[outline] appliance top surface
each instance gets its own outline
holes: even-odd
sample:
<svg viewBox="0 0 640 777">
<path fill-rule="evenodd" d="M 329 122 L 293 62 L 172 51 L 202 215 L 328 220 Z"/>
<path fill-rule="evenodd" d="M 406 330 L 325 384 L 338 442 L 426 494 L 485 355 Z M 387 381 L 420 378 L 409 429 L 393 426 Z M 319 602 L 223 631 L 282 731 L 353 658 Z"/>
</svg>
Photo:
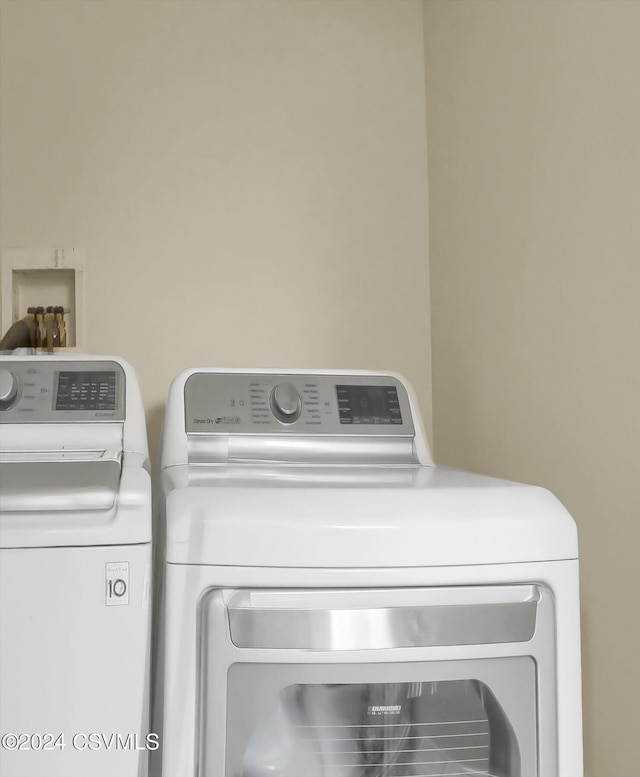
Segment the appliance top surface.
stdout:
<svg viewBox="0 0 640 777">
<path fill-rule="evenodd" d="M 167 532 L 167 560 L 171 563 L 245 567 L 374 568 L 499 564 L 574 559 L 578 556 L 576 524 L 558 500 L 545 489 L 440 467 L 266 467 L 221 465 L 172 467 L 162 474 L 162 489 L 166 504 Z"/>
</svg>

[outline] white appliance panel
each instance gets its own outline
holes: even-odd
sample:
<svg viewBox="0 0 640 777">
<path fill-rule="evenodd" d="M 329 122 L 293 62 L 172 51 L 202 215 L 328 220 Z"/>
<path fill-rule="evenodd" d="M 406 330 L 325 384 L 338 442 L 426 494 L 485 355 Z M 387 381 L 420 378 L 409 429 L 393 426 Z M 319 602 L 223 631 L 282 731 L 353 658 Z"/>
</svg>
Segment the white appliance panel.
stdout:
<svg viewBox="0 0 640 777">
<path fill-rule="evenodd" d="M 140 713 L 147 707 L 151 568 L 150 544 L 107 547 L 3 550 L 0 565 L 1 620 L 0 637 L 0 724 L 4 733 L 62 736 L 64 748 L 0 750 L 0 773 L 18 777 L 120 777 L 140 774 L 142 752 L 134 747 L 146 744 L 147 731 Z M 132 735 L 123 749 L 113 741 L 110 750 L 105 742 L 99 749 L 89 749 L 89 734 L 120 735 L 123 742 Z"/>
</svg>

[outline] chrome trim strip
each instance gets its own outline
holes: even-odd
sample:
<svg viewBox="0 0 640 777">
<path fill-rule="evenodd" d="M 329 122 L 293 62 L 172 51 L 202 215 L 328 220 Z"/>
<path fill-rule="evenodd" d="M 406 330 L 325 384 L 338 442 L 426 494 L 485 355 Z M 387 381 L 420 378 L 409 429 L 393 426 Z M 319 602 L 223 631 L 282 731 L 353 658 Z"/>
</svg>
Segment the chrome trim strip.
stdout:
<svg viewBox="0 0 640 777">
<path fill-rule="evenodd" d="M 328 465 L 347 464 L 394 464 L 417 465 L 413 437 L 341 437 L 333 435 L 286 437 L 263 434 L 246 434 L 234 436 L 194 435 L 189 434 L 187 439 L 189 463 L 236 462 L 273 462 L 302 464 L 311 463 Z"/>
<path fill-rule="evenodd" d="M 237 647 L 250 648 L 340 651 L 526 642 L 534 636 L 538 601 L 529 601 L 482 604 L 469 604 L 343 609 L 304 609 L 227 607 L 231 639 Z"/>
</svg>

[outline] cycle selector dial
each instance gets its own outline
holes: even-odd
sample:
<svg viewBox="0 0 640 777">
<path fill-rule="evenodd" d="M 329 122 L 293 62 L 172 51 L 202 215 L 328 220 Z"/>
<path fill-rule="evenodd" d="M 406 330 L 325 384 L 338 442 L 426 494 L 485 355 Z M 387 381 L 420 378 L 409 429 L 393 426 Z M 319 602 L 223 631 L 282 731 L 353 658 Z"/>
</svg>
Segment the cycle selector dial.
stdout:
<svg viewBox="0 0 640 777">
<path fill-rule="evenodd" d="M 0 368 L 0 410 L 8 409 L 15 401 L 17 397 L 19 385 L 16 376 L 9 370 L 5 368 Z"/>
<path fill-rule="evenodd" d="M 270 402 L 271 409 L 275 417 L 283 423 L 288 424 L 293 423 L 300 417 L 302 409 L 302 401 L 296 388 L 291 382 L 283 382 L 275 386 L 271 393 Z"/>
</svg>

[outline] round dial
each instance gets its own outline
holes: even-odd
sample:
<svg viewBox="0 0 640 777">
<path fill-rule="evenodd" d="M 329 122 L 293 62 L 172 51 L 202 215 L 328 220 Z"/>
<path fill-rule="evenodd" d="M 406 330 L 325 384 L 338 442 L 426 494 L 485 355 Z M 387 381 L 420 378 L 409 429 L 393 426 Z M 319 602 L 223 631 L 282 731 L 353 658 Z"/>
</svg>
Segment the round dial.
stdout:
<svg viewBox="0 0 640 777">
<path fill-rule="evenodd" d="M 9 370 L 5 368 L 0 368 L 0 410 L 8 409 L 12 405 L 16 398 L 18 391 L 18 382 L 16 376 Z"/>
<path fill-rule="evenodd" d="M 302 402 L 299 394 L 295 386 L 292 383 L 286 382 L 275 386 L 271 394 L 271 409 L 277 419 L 284 423 L 294 423 L 300 416 L 302 408 Z"/>
</svg>

